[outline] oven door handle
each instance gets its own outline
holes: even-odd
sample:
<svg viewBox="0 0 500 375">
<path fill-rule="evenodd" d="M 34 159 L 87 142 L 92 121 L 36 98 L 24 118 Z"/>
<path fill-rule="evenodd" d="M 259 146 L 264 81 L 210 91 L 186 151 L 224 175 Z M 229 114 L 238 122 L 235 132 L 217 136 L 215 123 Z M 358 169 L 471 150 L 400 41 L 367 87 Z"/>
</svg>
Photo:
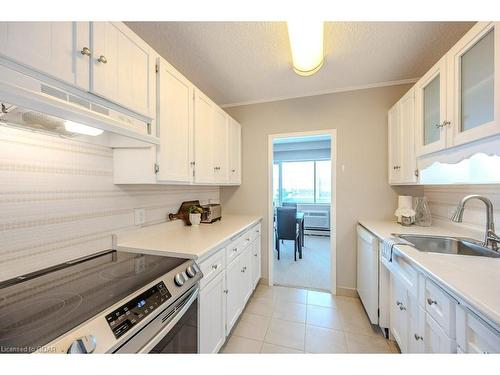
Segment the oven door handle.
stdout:
<svg viewBox="0 0 500 375">
<path fill-rule="evenodd" d="M 198 297 L 199 295 L 199 287 L 197 287 L 192 293 L 190 297 L 181 304 L 182 308 L 178 310 L 170 317 L 168 322 L 163 329 L 162 329 L 144 346 L 137 353 L 149 353 L 161 340 L 178 322 Z"/>
</svg>

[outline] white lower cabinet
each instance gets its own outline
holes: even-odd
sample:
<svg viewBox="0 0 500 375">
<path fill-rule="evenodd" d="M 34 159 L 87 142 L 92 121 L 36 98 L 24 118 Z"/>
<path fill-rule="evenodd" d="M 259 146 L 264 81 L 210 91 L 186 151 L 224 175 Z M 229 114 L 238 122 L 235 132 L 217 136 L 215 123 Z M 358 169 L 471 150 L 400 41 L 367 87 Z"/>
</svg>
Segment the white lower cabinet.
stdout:
<svg viewBox="0 0 500 375">
<path fill-rule="evenodd" d="M 419 332 L 416 334 L 421 338 L 423 353 L 456 353 L 456 345 L 455 340 L 451 339 L 445 332 L 443 328 L 431 317 L 432 316 L 421 308 L 419 311 Z"/>
<path fill-rule="evenodd" d="M 409 281 L 404 269 L 395 266 L 391 268 L 390 285 L 390 330 L 392 335 L 397 342 L 402 353 L 456 353 L 455 339 L 449 336 L 451 326 L 455 324 L 454 319 L 454 314 L 449 314 L 449 308 L 441 309 L 449 302 L 449 298 L 444 291 L 423 277 L 421 282 L 425 284 L 424 293 L 417 291 L 416 284 Z M 439 323 L 433 318 L 431 314 L 439 316 Z M 439 306 L 440 315 L 435 313 Z M 442 313 L 443 309 L 447 313 Z"/>
<path fill-rule="evenodd" d="M 462 305 L 444 289 L 438 285 L 427 276 L 419 273 L 416 277 L 411 277 L 412 273 L 418 272 L 413 268 L 398 255 L 393 255 L 393 263 L 387 263 L 390 270 L 390 332 L 398 344 L 402 353 L 500 353 L 500 331 L 484 321 Z"/>
<path fill-rule="evenodd" d="M 200 304 L 199 311 L 200 316 L 199 349 L 200 353 L 213 353 L 218 351 L 224 343 L 226 335 L 225 333 L 226 315 L 226 296 L 225 292 L 226 288 L 226 280 L 224 272 L 221 272 L 201 290 L 199 300 Z"/>
<path fill-rule="evenodd" d="M 406 287 L 397 274 L 391 272 L 390 281 L 391 292 L 390 303 L 390 330 L 394 338 L 398 344 L 402 353 L 408 353 L 408 336 L 410 320 L 407 308 L 408 302 L 408 295 Z"/>
<path fill-rule="evenodd" d="M 251 250 L 252 250 L 252 286 L 254 289 L 257 285 L 261 277 L 261 237 L 259 236 L 253 241 Z"/>
<path fill-rule="evenodd" d="M 218 351 L 238 319 L 261 277 L 260 228 L 259 224 L 242 233 L 199 264 L 204 276 L 201 282 L 199 327 L 199 352 L 204 353 L 213 353 Z"/>
<path fill-rule="evenodd" d="M 227 298 L 226 309 L 227 313 L 226 318 L 226 333 L 229 333 L 242 311 L 244 303 L 241 293 L 242 287 L 241 288 L 242 279 L 241 275 L 243 266 L 242 258 L 241 256 L 236 259 L 227 267 L 226 272 Z"/>
<path fill-rule="evenodd" d="M 457 352 L 466 353 L 478 353 L 483 354 L 496 353 L 500 353 L 500 332 L 499 332 L 480 321 L 480 319 L 460 305 L 456 305 L 456 330 Z"/>
</svg>

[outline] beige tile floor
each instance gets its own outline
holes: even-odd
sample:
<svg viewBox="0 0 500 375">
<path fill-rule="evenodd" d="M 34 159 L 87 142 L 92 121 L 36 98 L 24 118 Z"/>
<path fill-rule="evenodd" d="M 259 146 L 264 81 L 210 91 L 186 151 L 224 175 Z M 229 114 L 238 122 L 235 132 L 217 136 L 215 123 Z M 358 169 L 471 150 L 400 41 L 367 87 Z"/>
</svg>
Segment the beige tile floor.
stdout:
<svg viewBox="0 0 500 375">
<path fill-rule="evenodd" d="M 328 293 L 276 286 L 272 287 L 259 285 L 221 350 L 222 353 L 399 353 L 395 343 L 385 339 L 379 329 L 371 325 L 359 299 L 357 298 L 334 296 Z"/>
</svg>

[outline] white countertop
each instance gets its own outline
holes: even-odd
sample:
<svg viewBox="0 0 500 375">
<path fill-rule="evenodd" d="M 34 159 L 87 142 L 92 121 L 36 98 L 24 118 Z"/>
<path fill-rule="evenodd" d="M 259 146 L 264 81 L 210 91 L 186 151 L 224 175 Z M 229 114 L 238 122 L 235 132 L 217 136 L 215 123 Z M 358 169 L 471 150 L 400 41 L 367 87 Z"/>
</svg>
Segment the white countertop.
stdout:
<svg viewBox="0 0 500 375">
<path fill-rule="evenodd" d="M 430 277 L 471 310 L 500 329 L 500 258 L 443 254 L 421 252 L 410 246 L 396 245 L 395 250 L 412 262 L 423 272 Z M 457 236 L 468 237 L 458 230 L 436 225 L 429 227 L 421 227 L 415 226 L 405 227 L 393 222 L 383 221 L 361 220 L 360 224 L 381 239 L 387 238 L 393 233 L 406 233 Z"/>
<path fill-rule="evenodd" d="M 198 259 L 207 257 L 217 250 L 219 246 L 260 221 L 262 217 L 254 215 L 235 215 L 225 214 L 221 220 L 211 224 L 201 224 L 198 226 L 185 226 L 183 222 L 179 220 L 149 226 L 124 232 L 118 233 L 116 241 L 116 250 L 154 255 L 167 256 L 190 259 Z"/>
</svg>

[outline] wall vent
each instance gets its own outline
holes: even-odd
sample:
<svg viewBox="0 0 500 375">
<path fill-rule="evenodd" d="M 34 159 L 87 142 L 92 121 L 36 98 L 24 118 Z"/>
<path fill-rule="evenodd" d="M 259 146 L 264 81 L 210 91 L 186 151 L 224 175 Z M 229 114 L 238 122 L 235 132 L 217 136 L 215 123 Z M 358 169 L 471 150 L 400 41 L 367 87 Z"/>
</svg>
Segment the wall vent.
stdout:
<svg viewBox="0 0 500 375">
<path fill-rule="evenodd" d="M 97 105 L 93 103 L 91 105 L 91 109 L 95 112 L 108 116 L 109 116 L 109 110 L 101 106 Z"/>
<path fill-rule="evenodd" d="M 67 95 L 65 92 L 43 84 L 41 86 L 41 92 L 50 96 L 55 97 L 61 100 L 67 101 L 68 99 Z"/>
<path fill-rule="evenodd" d="M 87 109 L 90 109 L 90 102 L 79 97 L 71 95 L 69 95 L 69 102 L 76 104 L 83 107 Z"/>
</svg>

